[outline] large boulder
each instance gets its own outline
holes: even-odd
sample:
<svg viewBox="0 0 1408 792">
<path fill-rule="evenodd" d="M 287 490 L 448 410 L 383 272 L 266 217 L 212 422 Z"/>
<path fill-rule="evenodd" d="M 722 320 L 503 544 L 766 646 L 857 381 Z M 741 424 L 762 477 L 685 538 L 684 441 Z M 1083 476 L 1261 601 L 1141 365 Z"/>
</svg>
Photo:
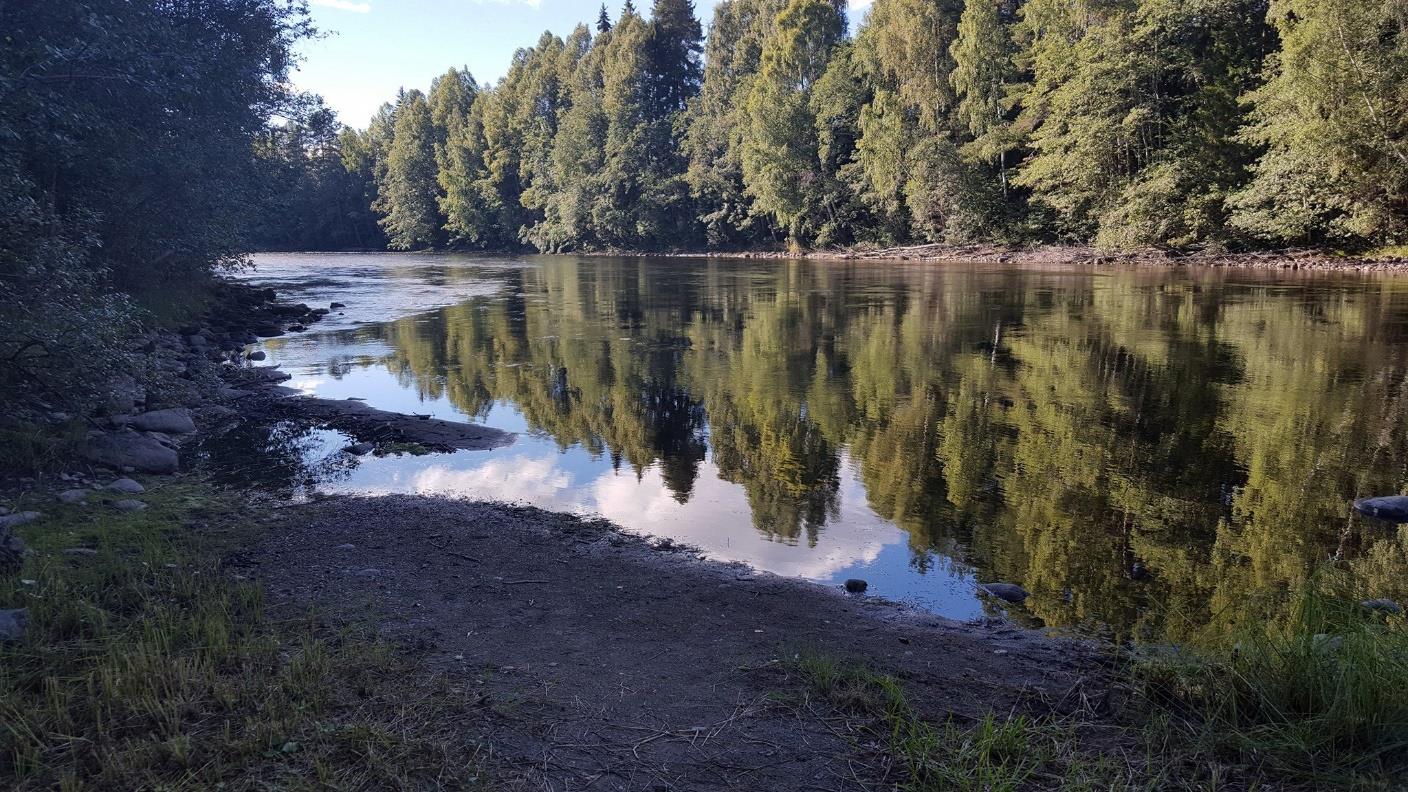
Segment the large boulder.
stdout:
<svg viewBox="0 0 1408 792">
<path fill-rule="evenodd" d="M 129 425 L 140 430 L 176 434 L 186 434 L 196 432 L 196 427 L 189 409 L 185 408 L 172 408 L 150 411 L 133 416 L 129 421 Z"/>
<path fill-rule="evenodd" d="M 149 436 L 129 430 L 92 433 L 83 445 L 82 454 L 87 459 L 119 470 L 129 468 L 142 472 L 164 474 L 176 473 L 178 466 L 177 452 Z"/>
</svg>

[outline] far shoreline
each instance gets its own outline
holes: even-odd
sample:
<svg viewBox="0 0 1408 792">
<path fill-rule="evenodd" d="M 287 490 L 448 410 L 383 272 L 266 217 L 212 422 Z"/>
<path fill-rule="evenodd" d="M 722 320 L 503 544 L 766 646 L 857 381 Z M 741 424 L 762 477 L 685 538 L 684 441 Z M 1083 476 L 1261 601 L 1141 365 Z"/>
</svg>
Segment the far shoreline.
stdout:
<svg viewBox="0 0 1408 792">
<path fill-rule="evenodd" d="M 1106 250 L 1084 245 L 1045 245 L 1033 246 L 937 243 L 880 248 L 831 248 L 795 251 L 768 249 L 651 251 L 639 249 L 543 252 L 528 250 L 488 250 L 441 248 L 402 251 L 371 249 L 349 250 L 263 250 L 250 255 L 331 254 L 462 254 L 647 258 L 714 259 L 896 263 L 1008 264 L 1045 267 L 1096 267 L 1123 266 L 1167 268 L 1200 267 L 1219 269 L 1273 270 L 1357 273 L 1408 273 L 1408 255 L 1356 256 L 1311 249 L 1246 252 L 1185 252 L 1154 249 Z"/>
</svg>

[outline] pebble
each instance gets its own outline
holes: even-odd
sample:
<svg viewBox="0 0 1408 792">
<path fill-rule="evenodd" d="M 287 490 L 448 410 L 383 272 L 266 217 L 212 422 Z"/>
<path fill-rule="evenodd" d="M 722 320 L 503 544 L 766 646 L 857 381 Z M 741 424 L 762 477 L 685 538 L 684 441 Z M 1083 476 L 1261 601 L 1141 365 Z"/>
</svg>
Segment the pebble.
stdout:
<svg viewBox="0 0 1408 792">
<path fill-rule="evenodd" d="M 337 545 L 335 549 L 340 550 L 354 550 L 356 545 L 349 543 L 344 543 L 344 544 Z"/>
</svg>

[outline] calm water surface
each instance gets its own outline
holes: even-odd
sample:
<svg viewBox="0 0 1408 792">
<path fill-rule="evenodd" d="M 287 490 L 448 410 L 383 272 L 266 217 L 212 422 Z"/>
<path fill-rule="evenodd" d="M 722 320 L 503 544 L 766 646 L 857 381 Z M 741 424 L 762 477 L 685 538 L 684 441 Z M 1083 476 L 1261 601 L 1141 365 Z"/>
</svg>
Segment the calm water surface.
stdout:
<svg viewBox="0 0 1408 792">
<path fill-rule="evenodd" d="M 1134 638 L 1184 640 L 1225 630 L 1320 559 L 1341 557 L 1375 597 L 1408 594 L 1408 534 L 1349 515 L 1352 497 L 1402 492 L 1408 475 L 1408 279 L 1186 270 L 1061 270 L 987 266 L 374 254 L 260 255 L 251 278 L 311 304 L 347 304 L 309 332 L 266 341 L 263 347 L 305 393 L 362 398 L 380 408 L 479 421 L 521 434 L 509 449 L 424 456 L 348 457 L 334 432 L 285 433 L 257 441 L 279 451 L 260 473 L 282 484 L 334 492 L 428 492 L 511 501 L 606 517 L 635 531 L 692 543 L 712 556 L 818 582 L 867 578 L 873 592 L 958 618 L 979 617 L 995 607 L 975 594 L 976 580 L 1012 580 L 1034 592 L 1018 618 Z"/>
</svg>

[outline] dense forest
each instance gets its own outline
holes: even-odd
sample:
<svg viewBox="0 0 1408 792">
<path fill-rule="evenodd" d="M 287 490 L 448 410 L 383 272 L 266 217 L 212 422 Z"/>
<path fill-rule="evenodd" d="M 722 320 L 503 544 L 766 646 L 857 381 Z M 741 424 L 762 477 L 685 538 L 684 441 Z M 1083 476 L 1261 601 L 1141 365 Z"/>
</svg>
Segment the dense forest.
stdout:
<svg viewBox="0 0 1408 792">
<path fill-rule="evenodd" d="M 2 427 L 35 411 L 85 410 L 104 398 L 114 378 L 140 377 L 145 364 L 130 342 L 140 325 L 154 321 L 177 322 L 198 304 L 212 273 L 239 262 L 254 243 L 250 231 L 260 218 L 260 196 L 268 181 L 254 147 L 267 137 L 275 116 L 312 118 L 315 103 L 291 90 L 288 79 L 294 44 L 311 32 L 306 15 L 278 0 L 47 1 L 0 2 L 0 204 L 0 405 L 4 405 Z M 300 141 L 311 151 L 317 144 L 309 135 Z"/>
<path fill-rule="evenodd" d="M 852 37 L 840 0 L 726 0 L 716 6 L 707 39 L 689 0 L 657 0 L 647 18 L 628 1 L 614 21 L 604 6 L 594 26 L 580 25 L 564 38 L 548 33 L 516 54 L 503 80 L 488 86 L 453 68 L 423 90 L 403 90 L 360 130 L 334 131 L 330 115 L 271 131 L 262 147 L 273 212 L 262 239 L 269 248 L 528 248 L 544 251 L 722 249 L 944 242 L 1094 243 L 1101 247 L 1238 248 L 1302 246 L 1363 250 L 1404 243 L 1408 226 L 1408 3 L 1384 0 L 877 0 Z"/>
</svg>

